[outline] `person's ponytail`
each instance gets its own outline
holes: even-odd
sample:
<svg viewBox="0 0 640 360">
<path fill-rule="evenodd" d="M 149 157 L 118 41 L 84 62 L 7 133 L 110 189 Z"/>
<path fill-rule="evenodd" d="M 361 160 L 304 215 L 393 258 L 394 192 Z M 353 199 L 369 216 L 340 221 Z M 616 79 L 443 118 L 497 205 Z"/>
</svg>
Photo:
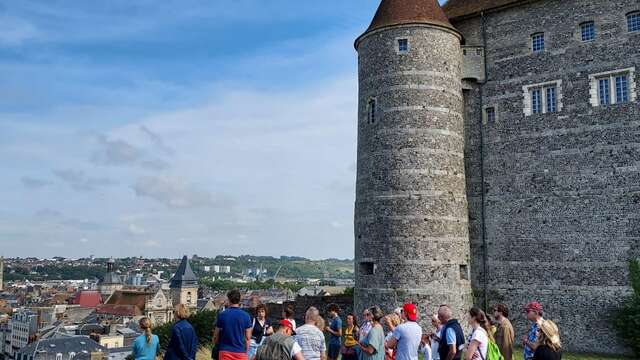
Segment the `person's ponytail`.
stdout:
<svg viewBox="0 0 640 360">
<path fill-rule="evenodd" d="M 142 330 L 144 330 L 144 332 L 146 339 L 147 344 L 150 344 L 152 340 L 151 322 L 149 318 L 145 317 L 144 317 L 139 320 L 139 325 Z"/>
</svg>

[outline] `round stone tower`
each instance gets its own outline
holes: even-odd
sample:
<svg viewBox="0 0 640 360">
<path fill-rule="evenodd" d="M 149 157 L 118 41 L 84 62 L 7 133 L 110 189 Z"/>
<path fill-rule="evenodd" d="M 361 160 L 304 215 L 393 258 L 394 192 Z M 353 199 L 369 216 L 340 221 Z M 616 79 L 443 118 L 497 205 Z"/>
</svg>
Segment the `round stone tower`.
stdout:
<svg viewBox="0 0 640 360">
<path fill-rule="evenodd" d="M 355 243 L 356 273 L 355 304 L 356 312 L 373 305 L 380 305 L 387 312 L 407 301 L 417 304 L 424 324 L 429 322 L 429 316 L 442 304 L 450 304 L 455 316 L 462 317 L 472 303 L 469 262 L 468 215 L 465 182 L 464 153 L 463 104 L 461 84 L 461 36 L 451 25 L 436 0 L 383 0 L 368 30 L 355 41 L 359 59 L 359 99 L 357 185 L 355 211 Z"/>
</svg>

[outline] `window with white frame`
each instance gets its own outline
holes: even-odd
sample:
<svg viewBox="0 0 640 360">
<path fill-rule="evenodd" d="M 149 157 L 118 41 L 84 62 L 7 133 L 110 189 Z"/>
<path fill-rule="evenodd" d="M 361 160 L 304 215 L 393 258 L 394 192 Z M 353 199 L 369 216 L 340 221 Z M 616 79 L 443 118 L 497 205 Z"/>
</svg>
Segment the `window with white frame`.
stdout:
<svg viewBox="0 0 640 360">
<path fill-rule="evenodd" d="M 561 80 L 525 86 L 523 87 L 524 97 L 524 112 L 526 116 L 537 114 L 557 113 L 562 110 Z"/>
<path fill-rule="evenodd" d="M 398 53 L 407 53 L 409 50 L 409 43 L 407 38 L 399 38 L 401 39 L 397 39 L 398 45 Z"/>
<path fill-rule="evenodd" d="M 580 25 L 581 35 L 581 40 L 584 42 L 591 41 L 595 39 L 595 23 L 592 21 L 588 22 L 585 22 Z"/>
<path fill-rule="evenodd" d="M 376 119 L 376 111 L 377 103 L 376 99 L 370 99 L 368 103 L 368 122 L 372 124 L 375 123 Z"/>
<path fill-rule="evenodd" d="M 640 32 L 640 11 L 638 11 L 627 14 L 627 19 L 628 31 L 631 32 Z"/>
<path fill-rule="evenodd" d="M 541 52 L 545 50 L 545 34 L 543 33 L 536 33 L 531 36 L 532 48 L 531 46 L 533 53 Z"/>
<path fill-rule="evenodd" d="M 604 106 L 631 102 L 635 101 L 637 96 L 636 91 L 635 78 L 635 68 L 629 68 L 590 75 L 591 101 L 592 106 Z"/>
</svg>

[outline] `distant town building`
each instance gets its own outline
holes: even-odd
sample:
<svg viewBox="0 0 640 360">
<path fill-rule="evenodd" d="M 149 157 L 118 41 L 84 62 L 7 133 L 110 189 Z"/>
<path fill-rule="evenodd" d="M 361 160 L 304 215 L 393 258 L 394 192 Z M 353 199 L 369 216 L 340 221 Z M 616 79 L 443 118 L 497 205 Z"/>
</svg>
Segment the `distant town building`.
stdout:
<svg viewBox="0 0 640 360">
<path fill-rule="evenodd" d="M 196 276 L 191 268 L 188 258 L 184 256 L 176 272 L 170 282 L 170 287 L 171 297 L 174 304 L 183 304 L 192 309 L 196 309 L 197 305 L 198 284 Z"/>
<path fill-rule="evenodd" d="M 21 310 L 13 315 L 10 322 L 10 326 L 9 326 L 11 335 L 10 342 L 10 346 L 8 350 L 8 355 L 13 358 L 16 352 L 35 340 L 38 328 L 38 318 L 36 313 L 29 310 Z"/>
<path fill-rule="evenodd" d="M 98 284 L 98 288 L 104 300 L 108 299 L 111 294 L 118 290 L 121 290 L 123 287 L 122 279 L 120 277 L 115 271 L 115 261 L 112 257 L 107 264 L 107 272 L 105 275 L 103 280 Z"/>
<path fill-rule="evenodd" d="M 158 325 L 173 320 L 173 304 L 171 298 L 161 289 L 157 289 L 152 291 L 128 290 L 118 290 L 113 293 L 105 303 L 97 307 L 96 312 L 99 321 L 110 323 L 125 323 L 136 317 L 143 316 L 150 318 L 153 324 Z"/>
<path fill-rule="evenodd" d="M 49 339 L 38 341 L 28 346 L 21 349 L 16 354 L 15 360 L 72 360 L 78 355 L 83 354 L 87 354 L 98 352 L 106 353 L 107 349 L 88 337 L 84 336 L 72 336 L 70 337 L 65 337 Z"/>
</svg>

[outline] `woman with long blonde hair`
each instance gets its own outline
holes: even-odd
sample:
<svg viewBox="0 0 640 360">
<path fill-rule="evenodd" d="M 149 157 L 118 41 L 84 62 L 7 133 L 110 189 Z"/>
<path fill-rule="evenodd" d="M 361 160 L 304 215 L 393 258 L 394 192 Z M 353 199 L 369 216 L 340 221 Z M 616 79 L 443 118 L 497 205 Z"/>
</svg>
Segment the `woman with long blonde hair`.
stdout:
<svg viewBox="0 0 640 360">
<path fill-rule="evenodd" d="M 541 324 L 538 331 L 538 345 L 534 354 L 533 360 L 561 360 L 562 356 L 562 351 L 559 330 L 556 324 L 550 320 L 544 320 Z"/>
<path fill-rule="evenodd" d="M 144 317 L 139 320 L 139 327 L 144 333 L 135 339 L 133 345 L 132 355 L 135 360 L 154 360 L 159 352 L 160 350 L 159 339 L 157 335 L 153 335 L 151 330 L 152 324 L 149 318 Z"/>
</svg>

